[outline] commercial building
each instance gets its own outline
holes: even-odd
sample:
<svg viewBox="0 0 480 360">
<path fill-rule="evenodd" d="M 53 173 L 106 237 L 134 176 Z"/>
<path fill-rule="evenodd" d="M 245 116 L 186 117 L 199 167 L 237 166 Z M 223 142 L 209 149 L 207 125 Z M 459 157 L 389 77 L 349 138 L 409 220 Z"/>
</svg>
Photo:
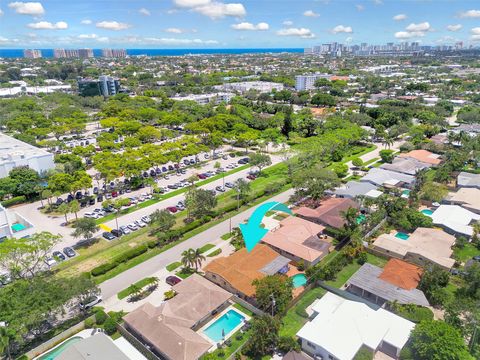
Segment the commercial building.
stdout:
<svg viewBox="0 0 480 360">
<path fill-rule="evenodd" d="M 43 173 L 55 167 L 53 158 L 53 154 L 29 144 L 23 142 L 0 132 L 0 178 L 7 177 L 9 173 L 13 168 L 21 166 L 27 166 L 39 173 Z"/>
<path fill-rule="evenodd" d="M 30 236 L 34 233 L 34 228 L 32 224 L 23 217 L 15 212 L 10 210 L 6 209 L 0 205 L 0 242 L 1 242 L 8 238 L 22 238 Z"/>
<path fill-rule="evenodd" d="M 35 49 L 26 49 L 22 52 L 24 53 L 24 57 L 27 58 L 33 59 L 40 58 L 42 57 L 42 53 L 41 50 Z"/>
<path fill-rule="evenodd" d="M 77 81 L 79 94 L 82 96 L 102 96 L 106 97 L 114 95 L 118 93 L 120 89 L 120 83 L 119 79 L 114 78 L 110 76 L 101 75 L 98 79 L 80 78 Z"/>
<path fill-rule="evenodd" d="M 316 80 L 320 78 L 330 79 L 331 75 L 329 74 L 322 74 L 319 73 L 315 74 L 299 75 L 295 76 L 295 89 L 298 91 L 306 90 L 310 90 L 314 89 L 314 85 Z"/>
<path fill-rule="evenodd" d="M 237 91 L 243 93 L 252 90 L 258 91 L 264 93 L 269 93 L 273 91 L 273 90 L 280 91 L 284 89 L 284 85 L 281 83 L 270 82 L 264 81 L 246 81 L 244 82 L 238 82 L 226 83 L 222 85 L 215 86 L 216 89 L 226 91 Z"/>
<path fill-rule="evenodd" d="M 113 58 L 125 58 L 127 55 L 126 50 L 124 49 L 102 49 L 102 57 Z"/>
<path fill-rule="evenodd" d="M 190 101 L 194 101 L 199 104 L 204 105 L 210 103 L 219 104 L 222 102 L 228 103 L 235 94 L 226 92 L 225 93 L 219 92 L 221 93 L 201 94 L 194 94 L 186 96 L 177 96 L 170 98 L 177 101 L 183 101 L 187 100 Z"/>
<path fill-rule="evenodd" d="M 316 359 L 353 360 L 361 348 L 366 348 L 373 353 L 384 353 L 377 358 L 398 358 L 401 350 L 406 344 L 415 325 L 414 323 L 381 308 L 376 307 L 365 302 L 350 300 L 330 292 L 328 292 L 312 306 L 313 319 L 303 326 L 296 335 L 301 339 L 302 350 Z"/>
</svg>

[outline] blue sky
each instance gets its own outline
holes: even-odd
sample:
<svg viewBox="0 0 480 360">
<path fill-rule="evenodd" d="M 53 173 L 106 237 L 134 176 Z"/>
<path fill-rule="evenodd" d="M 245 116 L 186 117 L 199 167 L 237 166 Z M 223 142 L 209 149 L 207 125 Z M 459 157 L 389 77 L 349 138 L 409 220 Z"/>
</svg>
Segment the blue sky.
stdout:
<svg viewBox="0 0 480 360">
<path fill-rule="evenodd" d="M 73 47 L 178 48 L 209 48 L 306 47 L 327 42 L 383 44 L 387 42 L 416 41 L 428 45 L 451 44 L 457 41 L 475 45 L 480 45 L 480 1 L 439 0 L 221 0 L 48 0 L 29 2 L 0 0 L 0 48 L 30 47 L 35 48 Z"/>
</svg>

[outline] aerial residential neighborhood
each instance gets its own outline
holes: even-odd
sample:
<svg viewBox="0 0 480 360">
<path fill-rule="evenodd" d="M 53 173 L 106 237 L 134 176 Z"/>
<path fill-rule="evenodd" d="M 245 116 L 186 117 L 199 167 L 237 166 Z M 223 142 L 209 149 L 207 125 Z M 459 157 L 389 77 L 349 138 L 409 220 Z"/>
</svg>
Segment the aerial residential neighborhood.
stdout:
<svg viewBox="0 0 480 360">
<path fill-rule="evenodd" d="M 480 35 L 478 3 L 470 1 L 265 1 L 181 0 L 129 2 L 105 1 L 60 2 L 44 1 L 0 3 L 0 360 L 480 360 Z"/>
</svg>

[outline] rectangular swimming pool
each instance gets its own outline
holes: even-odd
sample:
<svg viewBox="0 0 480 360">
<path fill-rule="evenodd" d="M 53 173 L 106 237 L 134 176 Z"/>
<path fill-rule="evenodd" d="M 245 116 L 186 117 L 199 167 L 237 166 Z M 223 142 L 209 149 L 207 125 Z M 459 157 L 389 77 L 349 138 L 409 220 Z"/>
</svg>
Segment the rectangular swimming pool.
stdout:
<svg viewBox="0 0 480 360">
<path fill-rule="evenodd" d="M 403 240 L 408 240 L 409 236 L 408 234 L 401 232 L 397 232 L 395 235 L 396 238 Z"/>
<path fill-rule="evenodd" d="M 236 327 L 242 323 L 245 318 L 242 314 L 232 309 L 230 309 L 213 323 L 205 329 L 204 328 L 203 333 L 215 343 L 220 342 L 228 336 Z"/>
</svg>

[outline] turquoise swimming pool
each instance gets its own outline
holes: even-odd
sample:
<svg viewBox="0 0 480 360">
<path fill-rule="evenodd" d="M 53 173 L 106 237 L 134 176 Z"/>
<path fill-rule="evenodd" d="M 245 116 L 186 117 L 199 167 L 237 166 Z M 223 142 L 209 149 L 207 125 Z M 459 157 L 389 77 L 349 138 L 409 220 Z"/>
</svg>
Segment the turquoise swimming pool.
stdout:
<svg viewBox="0 0 480 360">
<path fill-rule="evenodd" d="M 68 346 L 79 341 L 83 339 L 82 337 L 77 336 L 69 339 L 65 341 L 61 344 L 53 349 L 37 358 L 37 360 L 53 360 L 57 358 Z"/>
<path fill-rule="evenodd" d="M 297 274 L 292 277 L 292 280 L 294 288 L 297 288 L 303 286 L 307 283 L 307 276 L 306 278 L 305 274 Z"/>
<path fill-rule="evenodd" d="M 433 212 L 431 209 L 425 209 L 421 210 L 421 212 L 422 213 L 427 216 L 432 216 Z"/>
<path fill-rule="evenodd" d="M 403 240 L 408 240 L 409 236 L 408 234 L 401 232 L 397 232 L 395 235 L 395 237 L 400 239 Z"/>
<path fill-rule="evenodd" d="M 217 319 L 217 320 L 205 329 L 204 328 L 203 333 L 209 337 L 213 342 L 219 342 L 226 338 L 236 327 L 242 323 L 245 318 L 242 314 L 232 309 L 230 310 Z"/>
</svg>

